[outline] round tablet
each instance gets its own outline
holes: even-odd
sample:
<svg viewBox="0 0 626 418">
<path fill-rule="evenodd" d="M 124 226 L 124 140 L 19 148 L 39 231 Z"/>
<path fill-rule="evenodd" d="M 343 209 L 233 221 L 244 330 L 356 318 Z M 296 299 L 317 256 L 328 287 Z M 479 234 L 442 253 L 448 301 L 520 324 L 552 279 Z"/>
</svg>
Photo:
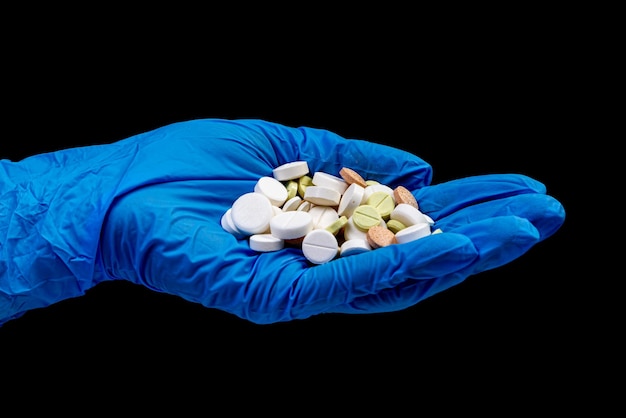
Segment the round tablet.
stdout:
<svg viewBox="0 0 626 418">
<path fill-rule="evenodd" d="M 254 234 L 249 237 L 249 245 L 252 250 L 260 252 L 267 252 L 276 251 L 280 250 L 284 248 L 284 240 L 276 237 L 268 233 L 263 234 Z"/>
<path fill-rule="evenodd" d="M 274 178 L 268 176 L 264 176 L 259 179 L 255 185 L 254 192 L 260 193 L 266 196 L 274 206 L 278 206 L 279 207 L 283 205 L 287 199 L 288 195 L 287 189 L 281 182 Z"/>
<path fill-rule="evenodd" d="M 369 229 L 366 236 L 367 237 L 367 241 L 372 248 L 375 249 L 388 246 L 394 244 L 398 243 L 394 233 L 387 228 L 379 225 L 377 225 L 370 228 Z"/>
<path fill-rule="evenodd" d="M 273 177 L 279 181 L 283 181 L 295 179 L 303 176 L 309 173 L 309 169 L 307 161 L 294 161 L 282 165 L 273 169 Z"/>
<path fill-rule="evenodd" d="M 397 242 L 402 244 L 408 242 L 413 241 L 431 234 L 430 229 L 430 225 L 427 223 L 419 223 L 407 227 L 397 232 L 395 235 Z"/>
<path fill-rule="evenodd" d="M 311 208 L 308 212 L 313 219 L 313 229 L 321 229 L 325 228 L 333 223 L 339 219 L 337 212 L 333 207 L 325 206 L 316 206 Z"/>
<path fill-rule="evenodd" d="M 306 234 L 301 244 L 304 255 L 311 263 L 318 264 L 322 264 L 331 261 L 338 255 L 339 249 L 338 242 L 335 236 L 325 229 L 316 229 Z"/>
<path fill-rule="evenodd" d="M 343 179 L 339 177 L 323 172 L 317 171 L 313 176 L 312 181 L 314 186 L 320 186 L 332 189 L 337 191 L 340 195 L 344 193 L 348 186 L 348 183 Z"/>
<path fill-rule="evenodd" d="M 409 204 L 401 203 L 396 206 L 393 210 L 390 215 L 390 219 L 394 219 L 400 221 L 403 225 L 409 226 L 421 223 L 430 223 L 427 217 L 419 210 Z"/>
<path fill-rule="evenodd" d="M 363 187 L 356 183 L 352 183 L 346 190 L 341 197 L 339 205 L 337 211 L 340 216 L 344 215 L 350 217 L 355 209 L 361 204 L 363 199 L 364 193 L 364 187 Z"/>
<path fill-rule="evenodd" d="M 271 218 L 269 228 L 270 226 L 270 233 L 276 237 L 285 240 L 293 240 L 304 236 L 313 229 L 313 219 L 308 212 L 300 211 L 287 211 L 289 212 L 284 212 Z"/>
<path fill-rule="evenodd" d="M 393 194 L 396 204 L 402 204 L 400 203 L 409 204 L 419 210 L 419 206 L 416 199 L 410 191 L 405 187 L 400 185 L 393 189 Z"/>
<path fill-rule="evenodd" d="M 304 200 L 308 201 L 316 205 L 329 206 L 336 206 L 340 203 L 341 195 L 337 190 L 322 186 L 308 186 L 305 191 Z"/>
<path fill-rule="evenodd" d="M 274 217 L 274 211 L 270 200 L 263 194 L 255 192 L 248 192 L 237 198 L 231 207 L 231 218 L 236 229 L 246 235 L 249 235 L 268 232 L 270 220 Z"/>
<path fill-rule="evenodd" d="M 381 224 L 382 218 L 380 214 L 376 208 L 372 206 L 368 205 L 361 205 L 355 209 L 351 218 L 356 226 L 361 229 L 365 231 L 374 226 Z"/>
<path fill-rule="evenodd" d="M 365 203 L 376 208 L 380 214 L 383 219 L 388 219 L 392 210 L 395 208 L 395 203 L 392 197 L 387 193 L 383 191 L 376 191 L 370 195 Z"/>
<path fill-rule="evenodd" d="M 371 246 L 369 244 L 366 239 L 351 239 L 343 242 L 340 248 L 340 256 L 348 256 L 372 250 Z"/>
</svg>

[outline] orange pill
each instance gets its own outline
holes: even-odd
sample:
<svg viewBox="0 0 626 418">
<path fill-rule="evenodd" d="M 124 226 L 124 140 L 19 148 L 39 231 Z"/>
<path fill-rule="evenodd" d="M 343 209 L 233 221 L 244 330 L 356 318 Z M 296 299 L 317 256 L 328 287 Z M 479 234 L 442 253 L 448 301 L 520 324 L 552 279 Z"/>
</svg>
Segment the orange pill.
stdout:
<svg viewBox="0 0 626 418">
<path fill-rule="evenodd" d="M 362 176 L 352 169 L 344 167 L 340 171 L 340 175 L 346 183 L 351 184 L 355 183 L 363 187 L 367 186 L 365 179 Z"/>
<path fill-rule="evenodd" d="M 370 228 L 366 235 L 367 240 L 370 246 L 375 249 L 387 246 L 398 243 L 394 233 L 388 229 L 382 226 L 377 225 Z"/>
</svg>

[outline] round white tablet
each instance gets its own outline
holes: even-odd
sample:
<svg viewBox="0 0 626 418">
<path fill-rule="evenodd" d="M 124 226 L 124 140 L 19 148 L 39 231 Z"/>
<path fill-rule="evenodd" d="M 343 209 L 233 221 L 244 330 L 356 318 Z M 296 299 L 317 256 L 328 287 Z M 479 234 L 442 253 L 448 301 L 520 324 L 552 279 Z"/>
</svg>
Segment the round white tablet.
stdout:
<svg viewBox="0 0 626 418">
<path fill-rule="evenodd" d="M 312 178 L 313 185 L 318 186 L 326 187 L 335 190 L 340 194 L 343 194 L 348 187 L 348 183 L 342 178 L 323 172 L 315 172 Z"/>
<path fill-rule="evenodd" d="M 288 193 L 287 189 L 281 182 L 274 178 L 268 176 L 264 176 L 259 179 L 255 185 L 254 190 L 255 192 L 260 193 L 266 196 L 274 206 L 280 207 L 284 204 L 288 197 Z"/>
<path fill-rule="evenodd" d="M 270 221 L 270 233 L 276 237 L 285 240 L 290 240 L 304 237 L 307 233 L 313 229 L 313 220 L 310 214 L 304 211 L 288 211 L 273 217 Z"/>
<path fill-rule="evenodd" d="M 306 234 L 302 242 L 302 250 L 306 258 L 313 264 L 322 264 L 333 260 L 338 254 L 339 249 L 338 242 L 335 235 L 324 229 L 315 229 Z"/>
<path fill-rule="evenodd" d="M 307 212 L 313 217 L 313 229 L 321 229 L 325 228 L 330 225 L 334 222 L 339 219 L 337 212 L 333 207 L 325 206 L 319 206 L 319 205 L 312 208 Z"/>
<path fill-rule="evenodd" d="M 348 256 L 372 250 L 372 249 L 367 240 L 363 239 L 352 239 L 344 241 L 340 248 L 340 256 Z"/>
<path fill-rule="evenodd" d="M 246 235 L 237 229 L 232 220 L 232 208 L 229 208 L 223 215 L 221 219 L 221 227 L 239 239 L 245 237 Z"/>
<path fill-rule="evenodd" d="M 282 165 L 274 169 L 273 170 L 273 176 L 276 180 L 281 181 L 296 179 L 305 175 L 309 173 L 309 169 L 308 165 L 306 161 L 294 161 Z"/>
<path fill-rule="evenodd" d="M 255 251 L 262 252 L 278 251 L 284 248 L 284 240 L 278 238 L 268 233 L 264 234 L 255 234 L 250 236 L 249 241 L 250 248 Z"/>
<path fill-rule="evenodd" d="M 421 223 L 429 223 L 429 219 L 418 209 L 414 207 L 409 204 L 401 203 L 396 206 L 393 210 L 390 215 L 390 219 L 394 219 L 399 221 L 405 225 L 409 226 Z"/>
<path fill-rule="evenodd" d="M 322 186 L 308 186 L 305 191 L 304 200 L 308 201 L 316 205 L 331 206 L 336 206 L 339 204 L 341 197 L 341 193 L 334 189 Z"/>
<path fill-rule="evenodd" d="M 302 198 L 299 196 L 295 196 L 290 199 L 286 201 L 282 207 L 283 212 L 284 211 L 290 211 L 297 210 L 300 205 L 302 202 Z"/>
<path fill-rule="evenodd" d="M 364 188 L 356 183 L 352 183 L 346 190 L 341 197 L 339 205 L 337 211 L 339 216 L 343 216 L 350 217 L 355 209 L 362 203 L 364 194 Z"/>
<path fill-rule="evenodd" d="M 245 235 L 249 235 L 268 232 L 270 220 L 274 217 L 274 212 L 270 200 L 263 194 L 254 192 L 250 192 L 242 195 L 234 201 L 231 207 L 231 216 L 234 226 Z"/>
<path fill-rule="evenodd" d="M 430 229 L 430 225 L 425 222 L 409 226 L 399 231 L 395 235 L 397 240 L 399 244 L 410 242 L 429 235 L 431 234 Z"/>
</svg>

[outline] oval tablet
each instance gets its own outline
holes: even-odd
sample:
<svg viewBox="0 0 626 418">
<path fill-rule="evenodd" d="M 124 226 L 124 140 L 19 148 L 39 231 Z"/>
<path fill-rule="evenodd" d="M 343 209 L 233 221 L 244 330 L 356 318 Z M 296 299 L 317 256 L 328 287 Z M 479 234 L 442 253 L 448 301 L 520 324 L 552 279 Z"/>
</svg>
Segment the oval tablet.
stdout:
<svg viewBox="0 0 626 418">
<path fill-rule="evenodd" d="M 285 240 L 293 240 L 304 236 L 313 229 L 313 221 L 311 216 L 308 212 L 300 211 L 288 211 L 275 216 L 270 221 L 270 233 L 276 237 Z"/>
<path fill-rule="evenodd" d="M 311 263 L 318 264 L 322 264 L 331 261 L 338 255 L 339 249 L 338 243 L 336 237 L 328 231 L 324 229 L 316 229 L 308 233 L 307 233 L 302 242 L 302 250 L 305 256 Z"/>
<path fill-rule="evenodd" d="M 351 239 L 344 241 L 340 248 L 340 256 L 348 256 L 364 252 L 371 251 L 372 249 L 367 240 L 363 239 Z"/>
<path fill-rule="evenodd" d="M 304 200 L 308 201 L 316 205 L 329 206 L 336 206 L 340 203 L 341 195 L 337 190 L 322 186 L 308 186 L 305 191 Z"/>
<path fill-rule="evenodd" d="M 294 161 L 282 165 L 274 169 L 273 170 L 273 177 L 280 181 L 292 180 L 303 176 L 309 173 L 309 169 L 307 161 Z"/>
<path fill-rule="evenodd" d="M 237 198 L 231 207 L 231 218 L 236 229 L 246 235 L 264 233 L 268 231 L 270 221 L 274 216 L 273 206 L 268 198 L 263 194 L 255 192 L 250 192 L 244 194 Z"/>
<path fill-rule="evenodd" d="M 264 234 L 255 234 L 249 237 L 249 245 L 252 250 L 259 252 L 267 252 L 276 251 L 280 250 L 284 248 L 284 240 L 278 238 L 268 233 Z"/>
<path fill-rule="evenodd" d="M 362 203 L 364 194 L 364 187 L 363 187 L 356 183 L 352 183 L 346 190 L 341 197 L 337 211 L 340 216 L 344 216 L 350 217 L 355 209 Z"/>
<path fill-rule="evenodd" d="M 431 234 L 430 229 L 430 225 L 427 223 L 419 223 L 407 227 L 399 231 L 395 234 L 397 242 L 402 244 L 408 242 L 413 241 Z"/>
<path fill-rule="evenodd" d="M 380 214 L 376 208 L 372 206 L 368 205 L 361 205 L 355 209 L 351 218 L 356 226 L 362 230 L 366 231 L 373 226 L 381 224 L 382 218 Z"/>
<path fill-rule="evenodd" d="M 278 206 L 279 207 L 283 205 L 287 199 L 288 195 L 288 192 L 286 188 L 281 182 L 274 178 L 269 176 L 265 176 L 260 178 L 257 182 L 254 187 L 254 192 L 260 193 L 266 196 L 274 206 Z"/>
</svg>

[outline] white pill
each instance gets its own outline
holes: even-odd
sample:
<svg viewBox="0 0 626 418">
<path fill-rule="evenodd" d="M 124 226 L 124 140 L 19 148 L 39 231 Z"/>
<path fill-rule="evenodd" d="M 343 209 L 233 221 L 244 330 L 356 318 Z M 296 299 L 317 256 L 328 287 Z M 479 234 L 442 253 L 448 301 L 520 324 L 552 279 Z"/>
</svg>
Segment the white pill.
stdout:
<svg viewBox="0 0 626 418">
<path fill-rule="evenodd" d="M 315 172 L 312 179 L 313 186 L 320 186 L 329 188 L 337 191 L 340 195 L 343 194 L 348 187 L 348 183 L 342 178 L 323 172 Z"/>
<path fill-rule="evenodd" d="M 280 207 L 284 204 L 288 197 L 288 192 L 286 187 L 278 180 L 272 177 L 264 176 L 259 179 L 255 185 L 254 192 L 260 193 L 266 196 L 270 201 L 272 205 Z"/>
<path fill-rule="evenodd" d="M 270 222 L 270 233 L 276 237 L 285 240 L 290 240 L 303 237 L 313 229 L 313 220 L 311 216 L 308 212 L 300 211 L 288 211 L 273 217 Z"/>
<path fill-rule="evenodd" d="M 378 183 L 379 184 L 368 185 L 370 186 L 365 187 L 363 199 L 363 201 L 367 201 L 368 198 L 374 193 L 379 191 L 384 192 L 390 195 L 393 200 L 394 204 L 396 203 L 394 193 L 392 188 L 386 185 Z"/>
<path fill-rule="evenodd" d="M 361 239 L 366 240 L 367 238 L 367 231 L 363 231 L 354 224 L 353 218 L 349 216 L 348 221 L 344 227 L 344 238 L 347 240 L 357 239 Z"/>
<path fill-rule="evenodd" d="M 260 252 L 267 252 L 276 251 L 280 250 L 284 248 L 284 240 L 276 237 L 268 233 L 264 234 L 255 234 L 250 236 L 249 241 L 249 245 L 252 250 Z"/>
<path fill-rule="evenodd" d="M 302 250 L 305 256 L 311 263 L 318 264 L 322 264 L 330 261 L 338 255 L 339 249 L 338 242 L 335 235 L 324 229 L 316 229 L 308 233 L 307 233 L 302 242 Z"/>
<path fill-rule="evenodd" d="M 283 209 L 280 207 L 272 205 L 274 216 L 275 216 L 283 212 Z"/>
<path fill-rule="evenodd" d="M 270 224 L 270 220 L 274 217 L 274 212 L 270 200 L 263 194 L 255 192 L 250 192 L 244 194 L 237 198 L 231 207 L 231 217 L 235 228 L 244 234 L 249 235 L 268 232 Z"/>
<path fill-rule="evenodd" d="M 428 218 L 418 209 L 409 204 L 401 203 L 396 206 L 393 210 L 390 215 L 390 219 L 394 219 L 402 223 L 407 226 L 409 226 L 421 223 L 429 223 Z"/>
<path fill-rule="evenodd" d="M 284 181 L 289 180 L 296 179 L 305 175 L 309 173 L 309 169 L 308 165 L 306 161 L 294 161 L 282 165 L 274 169 L 273 170 L 273 177 L 279 181 Z"/>
<path fill-rule="evenodd" d="M 341 197 L 337 212 L 338 212 L 339 216 L 343 216 L 350 217 L 355 209 L 362 203 L 364 194 L 364 188 L 356 183 L 352 183 L 346 190 Z"/>
<path fill-rule="evenodd" d="M 302 198 L 299 196 L 294 196 L 294 197 L 286 201 L 282 207 L 283 212 L 284 211 L 290 211 L 297 210 L 300 205 L 302 202 Z"/>
<path fill-rule="evenodd" d="M 344 241 L 340 248 L 340 256 L 348 256 L 372 250 L 372 249 L 367 240 L 361 239 L 352 239 Z"/>
<path fill-rule="evenodd" d="M 331 206 L 336 206 L 340 203 L 341 195 L 337 190 L 322 186 L 308 186 L 305 191 L 304 200 L 308 201 L 316 205 Z"/>
<path fill-rule="evenodd" d="M 430 229 L 430 225 L 425 222 L 424 223 L 420 223 L 409 226 L 399 231 L 395 235 L 397 240 L 399 244 L 405 243 L 416 240 L 422 238 L 431 234 Z"/>
<path fill-rule="evenodd" d="M 316 206 L 312 208 L 307 212 L 313 217 L 313 228 L 317 229 L 325 228 L 340 218 L 337 212 L 333 207 L 325 206 Z"/>
<path fill-rule="evenodd" d="M 245 237 L 246 235 L 237 229 L 232 220 L 232 208 L 229 208 L 223 215 L 221 219 L 221 224 L 222 228 L 233 235 L 239 239 Z"/>
<path fill-rule="evenodd" d="M 315 206 L 314 204 L 308 201 L 302 201 L 300 205 L 298 206 L 297 210 L 299 211 L 303 211 L 308 212 L 311 208 Z"/>
</svg>

